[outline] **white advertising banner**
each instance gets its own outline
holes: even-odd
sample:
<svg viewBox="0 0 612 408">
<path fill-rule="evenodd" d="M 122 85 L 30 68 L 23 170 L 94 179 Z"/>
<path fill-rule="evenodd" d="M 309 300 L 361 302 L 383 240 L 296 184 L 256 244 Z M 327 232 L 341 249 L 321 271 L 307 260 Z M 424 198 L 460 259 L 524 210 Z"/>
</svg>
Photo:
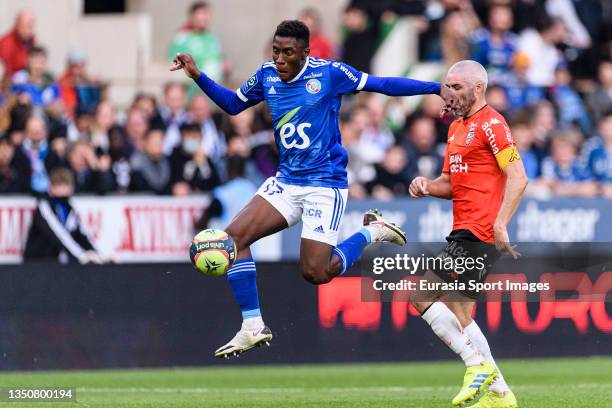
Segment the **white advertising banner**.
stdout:
<svg viewBox="0 0 612 408">
<path fill-rule="evenodd" d="M 194 224 L 199 219 L 210 200 L 208 196 L 181 197 L 137 196 L 111 196 L 105 197 L 85 196 L 72 198 L 72 203 L 76 210 L 82 226 L 100 253 L 116 262 L 148 263 L 153 262 L 188 262 L 188 245 L 195 233 Z M 1 197 L 0 202 L 0 264 L 20 263 L 37 200 L 29 197 Z M 276 234 L 259 242 L 252 247 L 253 254 L 260 260 L 279 260 L 281 253 L 281 234 Z M 210 227 L 224 228 L 213 222 Z"/>
</svg>

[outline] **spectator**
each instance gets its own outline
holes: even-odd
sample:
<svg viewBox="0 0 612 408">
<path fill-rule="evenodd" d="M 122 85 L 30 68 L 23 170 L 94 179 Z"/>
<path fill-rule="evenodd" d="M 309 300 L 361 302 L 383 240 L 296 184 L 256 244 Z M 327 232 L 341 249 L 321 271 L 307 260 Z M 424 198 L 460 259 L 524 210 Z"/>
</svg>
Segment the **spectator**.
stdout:
<svg viewBox="0 0 612 408">
<path fill-rule="evenodd" d="M 216 36 L 209 31 L 210 17 L 210 8 L 207 2 L 199 1 L 191 5 L 189 11 L 188 21 L 179 31 L 174 38 L 170 46 L 168 54 L 168 60 L 172 61 L 175 57 L 177 53 L 187 53 L 192 55 L 196 63 L 201 70 L 206 72 L 207 76 L 217 82 L 222 81 L 223 67 L 222 51 L 220 43 Z M 192 83 L 190 91 L 190 95 L 199 88 Z"/>
<path fill-rule="evenodd" d="M 13 86 L 12 93 L 27 95 L 33 106 L 42 106 L 47 107 L 53 103 L 60 100 L 60 90 L 52 75 L 47 70 L 47 53 L 45 49 L 41 47 L 32 47 L 28 55 L 28 60 L 27 69 L 23 69 L 19 71 L 12 78 Z"/>
<path fill-rule="evenodd" d="M 187 121 L 188 117 L 186 110 L 186 89 L 183 83 L 177 82 L 169 82 L 164 87 L 164 102 L 160 108 L 160 112 L 166 131 L 166 135 L 164 141 L 164 153 L 169 154 L 180 142 L 180 133 L 179 129 L 181 125 Z"/>
<path fill-rule="evenodd" d="M 192 97 L 189 106 L 189 122 L 199 124 L 202 135 L 202 147 L 204 152 L 213 162 L 221 160 L 224 156 L 226 149 L 226 144 L 222 133 L 218 131 L 211 115 L 210 107 L 208 99 L 204 94 L 197 94 Z"/>
<path fill-rule="evenodd" d="M 57 166 L 59 162 L 57 155 L 49 148 L 47 140 L 48 137 L 46 125 L 43 118 L 33 114 L 27 121 L 24 134 L 25 139 L 22 145 L 22 150 L 28 158 L 31 171 L 31 190 L 38 194 L 42 194 L 47 193 L 49 185 L 48 171 Z"/>
<path fill-rule="evenodd" d="M 95 119 L 94 113 L 86 110 L 76 109 L 74 120 L 69 124 L 68 131 L 68 139 L 72 142 L 81 140 L 84 141 L 90 141 L 92 137 L 92 132 Z"/>
<path fill-rule="evenodd" d="M 385 106 L 380 98 L 370 97 L 365 104 L 369 117 L 369 121 L 361 133 L 358 147 L 361 152 L 363 160 L 368 163 L 378 163 L 382 162 L 388 149 L 394 144 L 395 138 L 385 122 Z"/>
<path fill-rule="evenodd" d="M 512 10 L 509 6 L 499 5 L 492 5 L 489 10 L 489 29 L 480 29 L 475 32 L 471 39 L 471 58 L 486 67 L 489 75 L 489 84 L 503 83 L 512 69 L 512 59 L 516 48 L 517 36 L 510 31 L 513 24 L 513 15 Z"/>
<path fill-rule="evenodd" d="M 138 108 L 133 108 L 128 111 L 125 128 L 127 135 L 127 140 L 130 145 L 133 146 L 136 151 L 143 151 L 144 147 L 144 141 L 146 134 L 150 128 L 148 122 L 146 114 L 144 111 Z"/>
<path fill-rule="evenodd" d="M 367 11 L 364 6 L 356 2 L 351 2 L 346 8 L 343 15 L 343 31 L 344 33 L 342 58 L 344 62 L 364 72 L 371 72 L 370 68 L 371 60 L 378 46 L 380 27 L 380 16 L 376 15 L 368 15 Z"/>
<path fill-rule="evenodd" d="M 62 100 L 68 117 L 72 119 L 77 108 L 83 111 L 93 112 L 100 101 L 101 97 L 101 87 L 97 80 L 96 80 L 87 73 L 86 66 L 86 56 L 82 51 L 75 49 L 71 49 L 68 54 L 66 71 L 58 80 Z"/>
<path fill-rule="evenodd" d="M 130 159 L 131 174 L 130 179 L 130 190 L 141 192 L 153 192 L 157 194 L 166 194 L 170 193 L 171 167 L 169 160 L 164 156 L 163 151 L 164 134 L 162 130 L 158 129 L 149 129 L 144 139 L 144 148 L 142 152 L 138 151 L 134 153 Z"/>
<path fill-rule="evenodd" d="M 115 108 L 110 101 L 103 101 L 96 107 L 94 119 L 91 129 L 91 143 L 98 152 L 99 154 L 108 152 L 109 145 L 108 134 L 110 129 L 115 123 Z"/>
<path fill-rule="evenodd" d="M 310 32 L 310 56 L 317 58 L 330 59 L 335 59 L 336 57 L 333 44 L 325 34 L 321 32 L 322 20 L 321 14 L 316 8 L 309 7 L 301 11 L 299 18 L 308 28 Z"/>
<path fill-rule="evenodd" d="M 162 128 L 165 126 L 159 110 L 158 104 L 156 99 L 153 95 L 146 93 L 138 93 L 135 97 L 130 109 L 136 108 L 141 110 L 145 113 L 148 123 L 148 127 L 153 128 Z"/>
<path fill-rule="evenodd" d="M 360 186 L 372 180 L 375 176 L 375 170 L 368 156 L 368 152 L 364 151 L 361 139 L 363 133 L 370 125 L 371 118 L 368 110 L 365 105 L 358 105 L 353 108 L 348 121 L 344 125 L 342 129 L 343 142 L 349 154 L 349 162 L 347 168 L 349 183 L 353 188 L 353 193 L 357 194 L 357 197 L 362 197 L 362 192 Z M 367 191 L 363 189 L 363 197 Z"/>
<path fill-rule="evenodd" d="M 517 47 L 518 51 L 526 55 L 529 59 L 530 64 L 526 74 L 529 84 L 542 87 L 547 87 L 552 85 L 554 81 L 554 72 L 557 66 L 564 61 L 556 45 L 561 44 L 565 36 L 566 31 L 563 23 L 559 20 L 552 19 L 544 15 L 538 22 L 537 29 L 527 29 L 520 35 Z"/>
<path fill-rule="evenodd" d="M 257 187 L 245 177 L 245 160 L 241 157 L 237 155 L 232 155 L 227 158 L 228 166 L 228 182 L 216 187 L 212 192 L 212 201 L 196 224 L 196 230 L 201 230 L 206 228 L 210 228 L 209 224 L 212 219 L 217 218 L 219 227 L 223 228 L 228 225 L 236 214 L 244 207 L 257 191 Z"/>
<path fill-rule="evenodd" d="M 133 146 L 129 143 L 127 134 L 124 128 L 120 126 L 115 125 L 108 130 L 109 147 L 108 152 L 111 159 L 111 169 L 113 176 L 114 185 L 112 190 L 122 193 L 127 193 L 130 185 L 130 175 L 131 171 L 130 164 L 130 157 L 133 151 Z"/>
<path fill-rule="evenodd" d="M 527 116 L 526 111 L 525 113 L 518 115 L 511 123 L 512 134 L 524 166 L 526 174 L 529 180 L 534 180 L 538 178 L 540 174 L 539 165 L 539 158 L 533 148 L 534 139 L 534 135 Z"/>
<path fill-rule="evenodd" d="M 74 189 L 74 183 L 72 174 L 68 169 L 58 168 L 51 172 L 51 182 L 48 196 L 39 198 L 33 220 L 28 233 L 24 254 L 24 261 L 38 261 L 55 259 L 61 263 L 66 263 L 76 260 L 81 263 L 104 263 L 104 260 L 96 250 L 83 230 L 75 211 L 70 202 Z"/>
<path fill-rule="evenodd" d="M 573 125 L 578 124 L 583 134 L 590 135 L 592 131 L 592 126 L 588 116 L 586 108 L 581 98 L 578 94 L 571 86 L 571 75 L 567 69 L 567 67 L 562 65 L 555 70 L 555 81 L 551 91 L 551 95 L 559 113 L 559 119 L 558 124 L 561 129 L 566 129 Z"/>
<path fill-rule="evenodd" d="M 10 83 L 8 75 L 7 76 L 6 66 L 1 57 L 0 59 L 0 133 L 4 133 L 10 126 L 9 107 Z"/>
<path fill-rule="evenodd" d="M 594 121 L 599 121 L 603 114 L 612 109 L 612 59 L 607 59 L 609 60 L 603 61 L 599 64 L 598 73 L 599 84 L 593 93 L 590 94 L 587 100 L 589 108 L 593 115 Z"/>
<path fill-rule="evenodd" d="M 510 111 L 513 112 L 538 103 L 545 98 L 545 90 L 543 87 L 530 84 L 527 79 L 527 74 L 531 62 L 528 55 L 521 53 L 515 53 L 512 64 L 513 70 L 502 85 L 506 92 Z"/>
<path fill-rule="evenodd" d="M 574 5 L 571 0 L 547 0 L 545 5 L 546 11 L 551 17 L 560 19 L 566 28 L 566 37 L 564 41 L 569 46 L 582 49 L 587 48 L 591 46 L 591 39 L 589 33 L 577 15 Z"/>
<path fill-rule="evenodd" d="M 208 158 L 202 147 L 202 133 L 198 124 L 188 123 L 182 125 L 180 129 L 181 135 L 181 144 L 174 149 L 169 159 L 172 170 L 171 181 L 173 194 L 177 196 L 187 195 L 193 191 L 199 191 L 204 192 L 209 191 L 220 184 L 219 176 L 210 158 Z"/>
<path fill-rule="evenodd" d="M 586 170 L 582 167 L 577 159 L 577 146 L 571 135 L 566 133 L 558 133 L 552 137 L 551 141 L 550 156 L 544 159 L 542 163 L 542 179 L 538 182 L 546 185 L 553 194 L 559 196 L 588 197 L 594 197 L 598 191 L 597 185 L 592 179 Z"/>
<path fill-rule="evenodd" d="M 70 146 L 68 150 L 68 161 L 74 176 L 74 191 L 77 193 L 86 193 L 103 195 L 111 190 L 113 186 L 113 176 L 110 170 L 111 160 L 108 155 L 104 155 L 97 157 L 91 144 L 83 141 L 77 141 Z"/>
<path fill-rule="evenodd" d="M 587 160 L 587 166 L 594 179 L 602 185 L 602 195 L 608 198 L 612 198 L 612 111 L 608 111 L 600 120 L 598 124 L 599 137 L 596 138 L 595 147 L 589 150 Z"/>
<path fill-rule="evenodd" d="M 389 201 L 398 196 L 405 196 L 408 190 L 408 186 L 410 181 L 414 175 L 406 176 L 405 169 L 408 163 L 405 150 L 399 146 L 393 146 L 388 151 L 382 163 L 375 165 L 376 174 L 373 180 L 366 185 L 368 191 L 375 199 L 383 201 Z"/>
<path fill-rule="evenodd" d="M 11 31 L 4 35 L 0 40 L 0 58 L 5 62 L 7 73 L 9 77 L 26 67 L 30 50 L 34 47 L 35 42 L 34 33 L 34 17 L 32 13 L 28 11 L 21 11 L 16 16 L 14 25 Z"/>
<path fill-rule="evenodd" d="M 486 97 L 487 103 L 497 111 L 504 116 L 507 116 L 509 112 L 509 104 L 506 92 L 501 85 L 492 85 L 487 87 L 486 92 Z"/>
<path fill-rule="evenodd" d="M 19 148 L 15 148 L 7 137 L 0 137 L 0 194 L 6 194 L 29 193 L 31 182 L 29 163 L 27 158 Z"/>
<path fill-rule="evenodd" d="M 417 175 L 432 179 L 437 177 L 441 172 L 443 164 L 443 159 L 438 152 L 436 146 L 436 142 L 437 136 L 434 122 L 430 117 L 424 116 L 413 118 L 413 120 L 404 136 L 402 146 L 405 150 L 408 164 L 404 170 L 404 176 L 407 180 L 411 180 Z"/>
<path fill-rule="evenodd" d="M 461 6 L 448 12 L 442 21 L 440 34 L 441 38 L 441 46 L 443 61 L 449 66 L 461 60 L 468 59 L 470 52 L 469 41 L 471 34 L 481 25 L 471 5 L 471 1 L 460 1 Z"/>
</svg>

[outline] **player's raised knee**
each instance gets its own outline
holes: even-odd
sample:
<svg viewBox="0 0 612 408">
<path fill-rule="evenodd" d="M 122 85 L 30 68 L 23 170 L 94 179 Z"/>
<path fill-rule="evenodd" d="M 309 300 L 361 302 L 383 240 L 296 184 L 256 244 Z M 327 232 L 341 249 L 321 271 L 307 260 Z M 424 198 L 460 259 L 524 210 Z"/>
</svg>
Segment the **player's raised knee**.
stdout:
<svg viewBox="0 0 612 408">
<path fill-rule="evenodd" d="M 307 265 L 301 265 L 302 274 L 305 280 L 312 284 L 317 285 L 328 283 L 332 278 L 323 268 L 319 268 Z"/>
</svg>

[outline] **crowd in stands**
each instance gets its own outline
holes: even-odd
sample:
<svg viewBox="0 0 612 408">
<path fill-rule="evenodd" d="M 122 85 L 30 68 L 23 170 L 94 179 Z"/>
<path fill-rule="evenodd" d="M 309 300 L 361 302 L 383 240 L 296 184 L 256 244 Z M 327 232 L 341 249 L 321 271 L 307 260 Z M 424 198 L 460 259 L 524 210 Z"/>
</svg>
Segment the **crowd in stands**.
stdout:
<svg viewBox="0 0 612 408">
<path fill-rule="evenodd" d="M 483 64 L 489 72 L 488 102 L 508 119 L 530 180 L 528 195 L 539 196 L 612 197 L 612 6 L 605 1 L 589 0 L 454 0 L 366 1 L 352 0 L 343 12 L 341 43 L 335 44 L 323 30 L 323 15 L 309 7 L 298 16 L 311 29 L 311 56 L 341 59 L 359 69 L 369 72 L 373 55 L 397 19 L 407 15 L 419 34 L 419 59 L 448 66 L 461 59 L 471 58 Z M 107 83 L 88 74 L 87 56 L 75 48 L 68 53 L 65 72 L 55 77 L 47 68 L 49 48 L 35 34 L 35 20 L 29 11 L 18 13 L 13 29 L 0 37 L 0 194 L 46 194 L 50 186 L 49 174 L 60 167 L 71 171 L 77 194 L 124 194 L 132 192 L 179 196 L 214 191 L 237 177 L 256 186 L 275 173 L 278 161 L 269 111 L 263 103 L 236 116 L 224 115 L 195 85 L 180 78 L 165 85 L 158 100 L 153 94 L 139 93 L 124 111 L 107 98 Z M 344 144 L 349 153 L 349 194 L 354 198 L 374 197 L 383 201 L 407 195 L 409 182 L 418 175 L 435 179 L 442 169 L 448 127 L 452 118 L 439 116 L 443 101 L 433 94 L 423 98 L 417 109 L 409 109 L 401 100 L 362 93 L 346 99 L 339 119 Z M 190 7 L 187 21 L 179 28 L 167 51 L 169 60 L 179 51 L 191 53 L 200 67 L 214 80 L 233 86 L 245 79 L 232 77 L 231 64 L 224 59 L 221 44 L 209 28 L 212 10 L 208 4 L 199 1 Z"/>
</svg>

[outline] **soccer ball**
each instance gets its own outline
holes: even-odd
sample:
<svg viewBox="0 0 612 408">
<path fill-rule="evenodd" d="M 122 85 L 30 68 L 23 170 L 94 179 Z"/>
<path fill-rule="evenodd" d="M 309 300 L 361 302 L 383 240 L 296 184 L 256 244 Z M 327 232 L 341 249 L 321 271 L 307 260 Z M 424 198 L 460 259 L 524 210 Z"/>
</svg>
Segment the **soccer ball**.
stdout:
<svg viewBox="0 0 612 408">
<path fill-rule="evenodd" d="M 218 276 L 225 274 L 231 267 L 234 263 L 236 258 L 236 249 L 234 241 L 225 231 L 213 229 L 207 229 L 198 233 L 193 239 L 190 246 L 190 258 L 192 263 L 195 268 L 205 275 Z"/>
</svg>

